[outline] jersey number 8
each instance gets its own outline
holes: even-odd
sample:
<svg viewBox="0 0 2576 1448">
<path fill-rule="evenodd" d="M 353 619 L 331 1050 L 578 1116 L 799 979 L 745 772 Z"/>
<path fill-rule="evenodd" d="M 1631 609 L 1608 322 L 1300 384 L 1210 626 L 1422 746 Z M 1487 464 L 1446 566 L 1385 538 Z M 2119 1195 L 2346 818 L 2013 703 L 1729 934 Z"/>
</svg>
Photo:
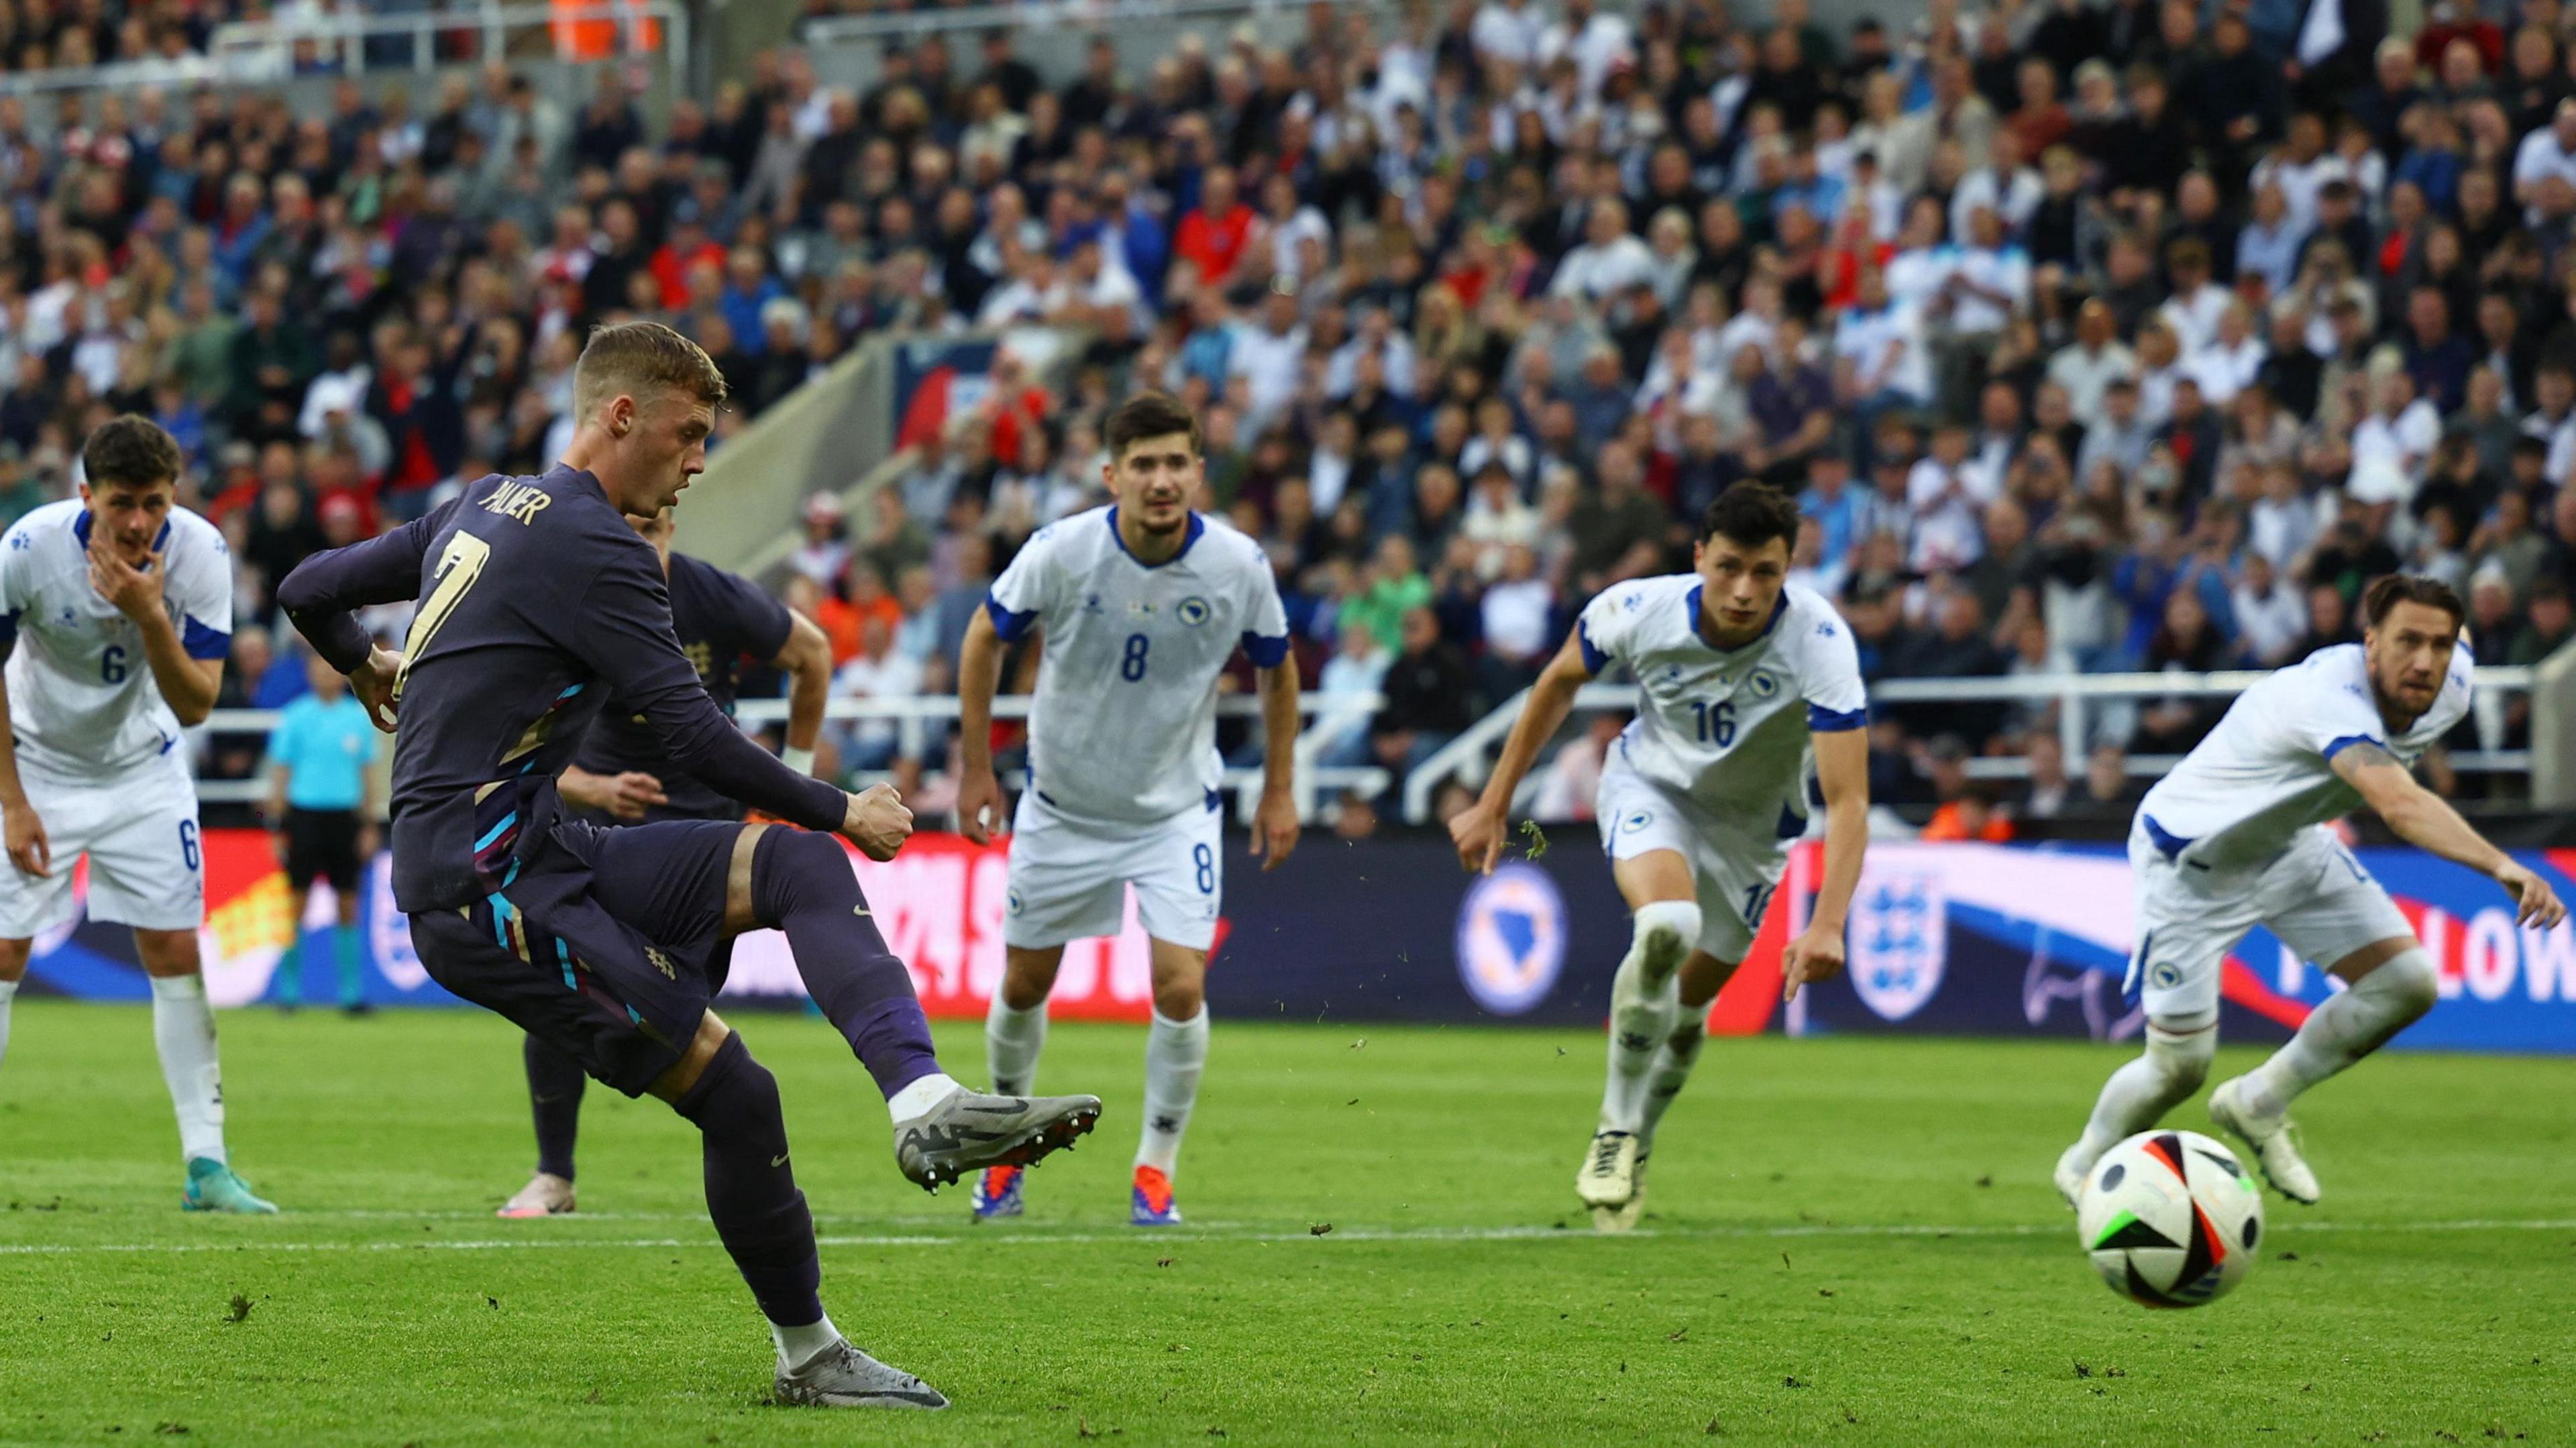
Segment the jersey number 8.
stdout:
<svg viewBox="0 0 2576 1448">
<path fill-rule="evenodd" d="M 1141 680 L 1145 676 L 1150 642 L 1149 637 L 1141 632 L 1127 636 L 1120 668 L 1121 679 L 1132 682 Z"/>
</svg>

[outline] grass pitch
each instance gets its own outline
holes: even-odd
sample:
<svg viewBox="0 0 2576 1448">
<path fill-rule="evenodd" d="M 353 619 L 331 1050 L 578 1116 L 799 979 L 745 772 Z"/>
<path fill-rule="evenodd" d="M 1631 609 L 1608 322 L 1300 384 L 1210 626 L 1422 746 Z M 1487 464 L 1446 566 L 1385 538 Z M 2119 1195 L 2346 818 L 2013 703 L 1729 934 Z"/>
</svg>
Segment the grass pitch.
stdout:
<svg viewBox="0 0 2576 1448">
<path fill-rule="evenodd" d="M 2260 1269 L 2236 1296 L 2203 1311 L 2150 1314 L 2105 1292 L 2077 1250 L 2046 1173 L 2120 1051 L 2082 1046 L 1874 1040 L 1713 1042 L 1661 1138 L 1645 1230 L 1623 1239 L 1589 1233 L 1570 1184 L 1599 1097 L 1601 1042 L 1592 1033 L 1220 1024 L 1179 1187 L 1190 1227 L 1150 1234 L 1123 1225 L 1141 1071 L 1139 1031 L 1059 1025 L 1041 1082 L 1107 1098 L 1101 1133 L 1032 1174 L 1023 1224 L 972 1228 L 962 1189 L 927 1198 L 893 1172 L 884 1113 L 863 1075 L 820 1021 L 751 1015 L 736 1022 L 783 1083 L 800 1176 L 823 1232 L 826 1304 L 854 1339 L 942 1387 L 958 1406 L 941 1416 L 768 1408 L 769 1342 L 700 1209 L 696 1136 L 662 1107 L 591 1092 L 577 1218 L 513 1224 L 488 1215 L 532 1160 L 514 1033 L 480 1012 L 222 1017 L 234 1161 L 287 1215 L 260 1221 L 183 1217 L 174 1136 L 143 1009 L 21 1001 L 0 1086 L 0 1442 L 264 1444 L 1331 1443 L 1422 1442 L 2171 1443 L 2576 1441 L 2576 1061 L 2389 1055 L 2318 1092 L 2302 1109 L 2328 1205 L 2305 1213 L 2273 1198 Z M 978 1032 L 956 1024 L 939 1033 L 953 1067 L 981 1074 Z"/>
</svg>

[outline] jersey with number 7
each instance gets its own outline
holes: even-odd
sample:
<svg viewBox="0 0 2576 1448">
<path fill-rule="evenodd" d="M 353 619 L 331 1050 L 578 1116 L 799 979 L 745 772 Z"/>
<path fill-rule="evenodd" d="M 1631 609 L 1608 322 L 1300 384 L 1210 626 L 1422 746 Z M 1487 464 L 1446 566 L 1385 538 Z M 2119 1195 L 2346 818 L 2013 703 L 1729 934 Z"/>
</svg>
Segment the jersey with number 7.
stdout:
<svg viewBox="0 0 2576 1448">
<path fill-rule="evenodd" d="M 414 598 L 420 601 L 404 643 L 391 799 L 394 893 L 406 912 L 466 906 L 497 890 L 523 839 L 540 839 L 557 802 L 549 786 L 611 695 L 621 698 L 662 737 L 675 763 L 730 797 L 815 829 L 839 827 L 846 797 L 828 784 L 798 776 L 741 734 L 710 699 L 674 634 L 661 562 L 585 471 L 561 467 L 535 478 L 485 477 L 430 514 L 378 538 L 307 559 L 279 587 L 278 602 L 333 666 L 352 673 L 368 659 L 370 640 L 352 615 L 360 607 Z"/>
</svg>

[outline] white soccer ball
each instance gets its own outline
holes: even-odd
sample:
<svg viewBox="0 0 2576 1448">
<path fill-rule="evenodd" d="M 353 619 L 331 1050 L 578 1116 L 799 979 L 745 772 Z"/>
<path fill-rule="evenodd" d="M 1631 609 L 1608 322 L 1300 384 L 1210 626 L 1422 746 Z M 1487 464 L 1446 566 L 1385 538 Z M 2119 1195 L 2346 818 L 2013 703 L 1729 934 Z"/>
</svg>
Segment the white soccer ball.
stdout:
<svg viewBox="0 0 2576 1448">
<path fill-rule="evenodd" d="M 2231 1150 L 2216 1140 L 2188 1131 L 2160 1130 L 2127 1138 L 2104 1155 L 2089 1174 L 2079 1204 L 2079 1240 L 2096 1270 L 2113 1290 L 2151 1308 L 2204 1306 L 2236 1288 L 2250 1272 L 2264 1226 L 2260 1192 Z"/>
</svg>

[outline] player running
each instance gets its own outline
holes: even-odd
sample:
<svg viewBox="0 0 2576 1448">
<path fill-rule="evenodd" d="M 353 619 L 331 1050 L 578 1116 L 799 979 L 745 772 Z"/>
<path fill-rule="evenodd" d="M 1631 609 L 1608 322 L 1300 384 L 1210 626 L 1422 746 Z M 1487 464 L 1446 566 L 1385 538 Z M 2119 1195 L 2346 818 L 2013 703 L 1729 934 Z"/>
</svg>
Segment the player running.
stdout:
<svg viewBox="0 0 2576 1448">
<path fill-rule="evenodd" d="M 711 699 L 731 714 L 744 658 L 768 661 L 791 679 L 783 761 L 798 774 L 810 774 L 831 678 L 830 644 L 820 629 L 739 576 L 671 550 L 676 516 L 669 509 L 649 520 L 628 520 L 657 551 L 668 584 L 674 630 Z M 558 792 L 588 821 L 599 824 L 665 820 L 741 820 L 743 807 L 674 767 L 657 734 L 620 700 L 612 700 L 583 738 L 574 762 L 558 778 Z M 578 1062 L 530 1034 L 522 1039 L 538 1152 L 536 1175 L 496 1213 L 503 1218 L 534 1218 L 574 1212 L 574 1154 L 586 1077 Z"/>
<path fill-rule="evenodd" d="M 882 785 L 855 797 L 796 773 L 733 727 L 679 649 L 659 560 L 626 519 L 659 514 L 699 472 L 725 382 L 703 350 L 660 323 L 628 322 L 595 331 L 574 370 L 575 434 L 558 467 L 537 478 L 484 477 L 421 519 L 380 537 L 308 559 L 279 586 L 278 603 L 388 728 L 399 705 L 392 790 L 392 885 L 427 973 L 449 991 L 499 1012 L 629 1096 L 651 1092 L 700 1129 L 709 1217 L 773 1329 L 779 1403 L 943 1408 L 938 1392 L 848 1344 L 822 1310 L 813 1222 L 793 1176 L 776 1082 L 707 1004 L 722 982 L 730 936 L 759 925 L 783 929 L 809 991 L 873 1076 L 889 1107 L 899 1168 L 925 1188 L 991 1164 L 1023 1164 L 1066 1144 L 1097 1120 L 1096 1098 L 1015 1099 L 968 1093 L 940 1070 L 907 967 L 884 947 L 842 847 L 826 834 L 725 822 L 667 822 L 604 830 L 567 817 L 553 778 L 609 697 L 643 715 L 681 768 L 719 792 L 816 831 L 839 831 L 876 859 L 891 858 L 911 830 L 911 813 Z M 375 645 L 353 611 L 416 596 L 420 602 L 401 654 Z"/>
<path fill-rule="evenodd" d="M 1204 980 L 1219 913 L 1222 866 L 1221 762 L 1214 744 L 1215 681 L 1239 643 L 1258 671 L 1265 739 L 1263 796 L 1251 822 L 1251 851 L 1273 869 L 1293 851 L 1301 829 L 1291 790 L 1299 690 L 1283 609 L 1266 555 L 1254 540 L 1189 508 L 1204 466 L 1196 418 L 1168 395 L 1143 393 L 1106 420 L 1106 483 L 1118 502 L 1039 530 L 992 587 L 984 613 L 970 622 L 959 667 L 963 769 L 957 809 L 965 835 L 984 844 L 1002 813 L 990 757 L 990 710 L 1006 644 L 1042 628 L 1044 649 L 1029 743 L 1029 782 L 1012 821 L 1005 934 L 1007 970 L 988 1011 L 987 1042 L 995 1091 L 1027 1092 L 1046 1033 L 1046 1004 L 1067 941 L 1118 933 L 1129 884 L 1151 946 L 1152 1020 L 1146 1046 L 1145 1116 L 1132 1176 L 1131 1223 L 1152 1227 L 1181 1222 L 1171 1183 L 1208 1049 Z M 1023 1207 L 1021 1173 L 1008 1164 L 985 1172 L 973 1196 L 977 1218 L 1019 1216 Z"/>
<path fill-rule="evenodd" d="M 2053 1179 L 2072 1206 L 2096 1162 L 2115 1143 L 2147 1129 L 2199 1087 L 2216 1052 L 2223 960 L 2253 925 L 2264 925 L 2302 958 L 2323 965 L 2346 986 L 2313 1009 L 2290 1041 L 2252 1072 L 2220 1084 L 2209 1098 L 2212 1119 L 2246 1144 L 2270 1185 L 2297 1203 L 2316 1204 L 2321 1187 L 2300 1153 L 2286 1109 L 2299 1094 L 2376 1050 L 2437 1001 L 2437 970 L 2393 901 L 2326 825 L 2366 803 L 2406 842 L 2493 877 L 2513 899 L 2524 927 L 2555 928 L 2566 911 L 2547 883 L 2484 839 L 2444 801 L 2412 779 L 2411 767 L 2470 710 L 2472 656 L 2459 639 L 2466 609 L 2450 586 L 2428 576 L 2388 575 L 2364 593 L 2364 641 L 2323 649 L 2245 690 L 2212 732 L 2143 797 L 2128 843 L 2135 879 L 2136 937 L 2125 990 L 2147 1013 L 2145 1054 L 2111 1075 L 2080 1138 L 2061 1155 Z"/>
<path fill-rule="evenodd" d="M 181 456 L 176 441 L 149 419 L 127 414 L 101 425 L 83 445 L 81 495 L 28 512 L 0 541 L 0 650 L 8 654 L 0 700 L 10 727 L 0 733 L 0 807 L 11 869 L 0 869 L 0 1053 L 6 1050 L 9 1003 L 28 967 L 32 936 L 72 920 L 81 908 L 72 891 L 74 865 L 87 854 L 89 918 L 130 925 L 152 997 L 155 1042 L 180 1129 L 185 1210 L 274 1213 L 229 1167 L 215 1026 L 199 964 L 204 888 L 196 795 L 180 730 L 203 722 L 214 705 L 230 640 L 233 582 L 227 548 L 213 524 L 174 503 Z"/>
<path fill-rule="evenodd" d="M 1463 867 L 1491 874 L 1505 842 L 1512 797 L 1542 745 L 1560 729 L 1580 685 L 1617 661 L 1638 680 L 1641 707 L 1604 764 L 1596 815 L 1617 885 L 1634 913 L 1632 942 L 1613 979 L 1607 1081 L 1598 1124 L 1575 1184 L 1601 1231 L 1628 1230 L 1642 1211 L 1645 1171 L 1658 1123 L 1688 1078 L 1701 1047 L 1707 1008 L 1748 951 L 1806 818 L 1809 755 L 1826 807 L 1825 871 L 1807 927 L 1785 951 L 1783 998 L 1844 968 L 1843 931 L 1868 836 L 1866 702 L 1852 636 L 1826 598 L 1785 581 L 1799 515 L 1782 493 L 1748 481 L 1731 486 L 1706 510 L 1691 572 L 1616 585 L 1590 601 L 1568 641 L 1539 677 L 1479 801 L 1453 818 L 1450 829 Z"/>
</svg>

